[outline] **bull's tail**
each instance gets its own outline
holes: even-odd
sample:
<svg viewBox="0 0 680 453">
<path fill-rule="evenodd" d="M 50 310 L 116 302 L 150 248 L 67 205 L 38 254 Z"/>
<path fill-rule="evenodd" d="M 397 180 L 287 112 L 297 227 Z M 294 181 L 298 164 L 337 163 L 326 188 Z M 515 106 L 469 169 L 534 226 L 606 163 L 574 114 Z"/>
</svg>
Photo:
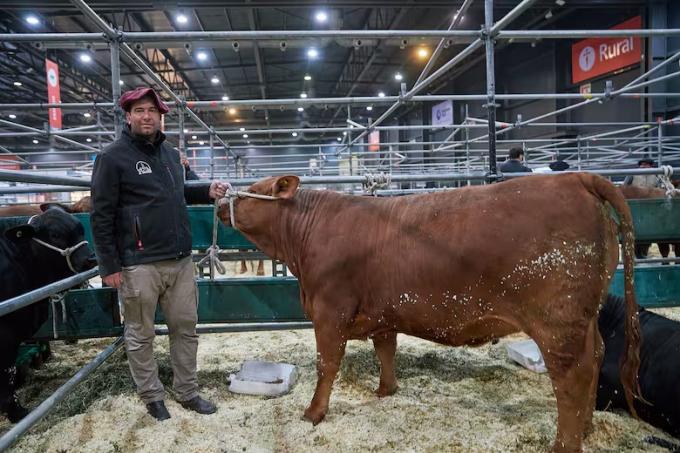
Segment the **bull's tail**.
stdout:
<svg viewBox="0 0 680 453">
<path fill-rule="evenodd" d="M 625 324 L 625 341 L 624 352 L 620 362 L 620 374 L 626 400 L 631 414 L 637 418 L 637 414 L 633 404 L 635 398 L 643 400 L 639 386 L 638 373 L 640 362 L 640 351 L 641 335 L 637 304 L 633 285 L 634 271 L 634 235 L 632 218 L 630 209 L 623 196 L 608 180 L 596 175 L 588 175 L 590 184 L 586 184 L 586 188 L 590 186 L 598 197 L 612 206 L 619 218 L 619 229 L 622 239 L 624 274 L 624 295 L 626 307 Z"/>
</svg>

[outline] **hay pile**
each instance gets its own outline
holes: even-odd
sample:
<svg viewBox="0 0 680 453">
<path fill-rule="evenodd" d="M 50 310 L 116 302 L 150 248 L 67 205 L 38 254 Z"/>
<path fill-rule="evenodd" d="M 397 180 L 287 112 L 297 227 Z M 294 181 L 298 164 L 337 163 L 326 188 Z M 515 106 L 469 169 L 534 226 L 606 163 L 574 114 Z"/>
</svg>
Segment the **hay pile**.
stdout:
<svg viewBox="0 0 680 453">
<path fill-rule="evenodd" d="M 300 331 L 202 335 L 199 349 L 199 376 L 203 394 L 218 404 L 219 412 L 210 416 L 201 416 L 185 411 L 169 397 L 167 404 L 173 419 L 158 424 L 148 415 L 134 394 L 123 351 L 119 351 L 50 415 L 14 446 L 15 452 L 160 452 L 313 451 L 344 452 L 351 451 L 544 452 L 550 448 L 555 432 L 556 406 L 548 377 L 517 367 L 506 359 L 504 343 L 521 336 L 476 348 L 451 348 L 404 336 L 399 337 L 397 367 L 400 389 L 395 396 L 379 399 L 372 393 L 378 384 L 378 365 L 370 342 L 350 342 L 331 399 L 331 407 L 325 421 L 316 427 L 300 418 L 312 395 L 316 381 L 314 336 L 311 330 Z M 292 363 L 299 367 L 299 381 L 288 395 L 274 399 L 230 394 L 227 389 L 227 374 L 238 370 L 242 361 L 253 358 Z M 669 439 L 667 435 L 624 414 L 596 412 L 594 419 L 595 430 L 585 441 L 586 452 L 608 452 L 665 451 L 642 442 L 650 434 Z M 35 373 L 20 393 L 24 400 L 36 405 L 105 346 L 111 340 L 89 340 L 73 345 L 54 343 L 55 358 Z M 167 338 L 158 338 L 156 350 L 162 380 L 167 386 L 171 381 Z M 8 422 L 0 416 L 0 433 L 8 429 Z"/>
</svg>

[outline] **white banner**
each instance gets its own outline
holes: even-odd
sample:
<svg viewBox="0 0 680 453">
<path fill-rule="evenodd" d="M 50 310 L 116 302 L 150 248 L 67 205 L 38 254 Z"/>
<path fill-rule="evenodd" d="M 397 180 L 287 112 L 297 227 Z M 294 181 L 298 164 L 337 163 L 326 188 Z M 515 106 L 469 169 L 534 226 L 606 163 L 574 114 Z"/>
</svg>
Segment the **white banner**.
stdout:
<svg viewBox="0 0 680 453">
<path fill-rule="evenodd" d="M 435 105 L 432 108 L 432 126 L 441 126 L 450 125 L 454 124 L 453 117 L 453 104 L 451 100 L 447 100 Z"/>
</svg>

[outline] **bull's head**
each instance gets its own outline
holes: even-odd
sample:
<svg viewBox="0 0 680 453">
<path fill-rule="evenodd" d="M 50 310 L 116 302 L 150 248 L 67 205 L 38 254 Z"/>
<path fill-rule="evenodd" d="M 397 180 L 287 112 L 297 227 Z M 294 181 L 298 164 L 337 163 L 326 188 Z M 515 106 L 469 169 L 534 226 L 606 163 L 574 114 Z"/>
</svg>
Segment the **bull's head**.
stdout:
<svg viewBox="0 0 680 453">
<path fill-rule="evenodd" d="M 261 180 L 252 185 L 243 193 L 233 198 L 233 224 L 240 230 L 247 232 L 255 231 L 260 227 L 270 224 L 280 208 L 280 202 L 293 199 L 300 183 L 298 176 L 286 175 L 288 176 L 271 177 Z M 219 218 L 227 225 L 232 225 L 229 203 L 223 203 L 219 211 Z M 248 196 L 250 194 L 271 197 L 273 199 L 264 199 Z"/>
</svg>

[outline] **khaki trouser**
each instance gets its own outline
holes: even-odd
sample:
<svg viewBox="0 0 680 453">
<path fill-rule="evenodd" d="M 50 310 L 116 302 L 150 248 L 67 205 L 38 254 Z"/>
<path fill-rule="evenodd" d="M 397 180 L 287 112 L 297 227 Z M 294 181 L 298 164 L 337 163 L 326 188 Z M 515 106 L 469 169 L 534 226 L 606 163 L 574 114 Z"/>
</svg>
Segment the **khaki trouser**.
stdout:
<svg viewBox="0 0 680 453">
<path fill-rule="evenodd" d="M 164 388 L 158 377 L 158 368 L 153 356 L 154 322 L 156 307 L 159 302 L 169 330 L 171 359 L 173 374 L 173 387 L 177 401 L 186 401 L 198 395 L 196 364 L 198 337 L 195 330 L 197 319 L 197 307 L 198 301 L 191 256 L 178 260 L 168 260 L 126 267 L 122 271 L 123 281 L 121 292 L 125 322 L 124 331 L 125 344 L 130 368 L 139 395 L 144 403 L 163 400 L 165 396 Z"/>
</svg>

